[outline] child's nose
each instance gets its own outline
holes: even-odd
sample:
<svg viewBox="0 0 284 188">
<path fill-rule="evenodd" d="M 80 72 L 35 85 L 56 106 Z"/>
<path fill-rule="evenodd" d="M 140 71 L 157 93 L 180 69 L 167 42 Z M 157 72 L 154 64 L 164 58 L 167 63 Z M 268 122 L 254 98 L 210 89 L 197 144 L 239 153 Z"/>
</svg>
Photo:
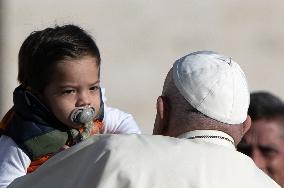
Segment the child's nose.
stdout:
<svg viewBox="0 0 284 188">
<path fill-rule="evenodd" d="M 78 99 L 76 105 L 77 106 L 84 106 L 91 105 L 91 103 L 90 98 L 88 92 L 83 92 L 79 94 Z"/>
</svg>

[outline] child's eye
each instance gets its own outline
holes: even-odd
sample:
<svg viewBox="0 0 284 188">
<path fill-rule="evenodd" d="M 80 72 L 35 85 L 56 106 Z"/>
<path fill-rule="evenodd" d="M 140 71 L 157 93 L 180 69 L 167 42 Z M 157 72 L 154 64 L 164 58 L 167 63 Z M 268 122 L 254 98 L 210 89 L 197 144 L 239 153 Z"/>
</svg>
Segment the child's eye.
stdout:
<svg viewBox="0 0 284 188">
<path fill-rule="evenodd" d="M 89 90 L 94 91 L 96 91 L 101 87 L 97 86 L 93 86 L 89 88 L 91 89 Z"/>
<path fill-rule="evenodd" d="M 63 90 L 62 93 L 63 94 L 70 94 L 75 93 L 75 90 L 73 89 L 65 89 L 67 90 Z"/>
</svg>

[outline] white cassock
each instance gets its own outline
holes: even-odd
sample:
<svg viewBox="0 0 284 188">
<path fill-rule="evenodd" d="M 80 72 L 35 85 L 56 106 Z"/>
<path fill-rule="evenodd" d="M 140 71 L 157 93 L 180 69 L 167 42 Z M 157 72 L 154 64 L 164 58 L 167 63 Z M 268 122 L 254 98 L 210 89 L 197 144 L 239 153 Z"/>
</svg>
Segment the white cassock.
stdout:
<svg viewBox="0 0 284 188">
<path fill-rule="evenodd" d="M 279 187 L 276 183 L 259 169 L 250 158 L 238 152 L 234 147 L 232 138 L 228 135 L 219 131 L 194 131 L 183 135 L 179 138 L 174 138 L 161 136 L 141 135 L 100 135 L 92 137 L 81 143 L 61 152 L 49 160 L 33 173 L 16 179 L 9 187 L 14 188 L 273 188 Z"/>
</svg>

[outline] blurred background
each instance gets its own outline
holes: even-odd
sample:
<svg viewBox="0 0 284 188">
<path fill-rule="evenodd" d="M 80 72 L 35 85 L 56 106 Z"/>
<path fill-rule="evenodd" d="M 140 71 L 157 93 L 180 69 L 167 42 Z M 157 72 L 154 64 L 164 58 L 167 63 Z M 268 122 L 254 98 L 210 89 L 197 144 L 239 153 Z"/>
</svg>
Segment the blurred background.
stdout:
<svg viewBox="0 0 284 188">
<path fill-rule="evenodd" d="M 155 116 L 155 105 L 157 96 L 161 94 L 163 81 L 168 71 L 176 59 L 196 50 L 214 50 L 231 57 L 240 64 L 246 74 L 251 91 L 260 90 L 268 90 L 284 99 L 283 83 L 284 63 L 283 51 L 284 47 L 284 2 L 273 0 L 269 1 L 259 0 L 241 1 L 233 0 L 229 1 L 223 0 L 208 1 L 192 0 L 169 1 L 163 0 L 147 1 L 119 0 L 115 1 L 107 0 L 50 0 L 46 1 L 30 0 L 0 0 L 0 119 L 12 105 L 12 93 L 17 84 L 17 57 L 20 46 L 27 36 L 34 30 L 40 30 L 50 26 L 73 23 L 80 26 L 90 33 L 95 39 L 100 49 L 102 57 L 102 86 L 106 88 L 107 104 L 112 107 L 116 107 L 133 115 L 144 133 L 151 134 Z"/>
</svg>

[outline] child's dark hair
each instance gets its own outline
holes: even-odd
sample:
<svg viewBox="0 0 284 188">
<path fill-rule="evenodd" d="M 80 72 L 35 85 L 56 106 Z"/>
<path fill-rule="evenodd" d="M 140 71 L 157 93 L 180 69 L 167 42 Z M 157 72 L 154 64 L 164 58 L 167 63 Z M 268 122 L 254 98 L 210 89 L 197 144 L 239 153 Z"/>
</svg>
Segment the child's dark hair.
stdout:
<svg viewBox="0 0 284 188">
<path fill-rule="evenodd" d="M 100 53 L 98 48 L 95 42 L 89 34 L 79 27 L 74 25 L 66 25 L 62 26 L 56 26 L 53 28 L 47 28 L 43 30 L 39 31 L 35 31 L 31 33 L 23 43 L 20 49 L 18 59 L 19 70 L 18 75 L 18 80 L 24 87 L 28 87 L 37 92 L 42 92 L 45 87 L 49 82 L 51 78 L 52 72 L 52 67 L 58 62 L 66 60 L 79 59 L 85 56 L 91 56 L 96 58 L 97 60 L 98 67 L 100 67 Z"/>
</svg>

